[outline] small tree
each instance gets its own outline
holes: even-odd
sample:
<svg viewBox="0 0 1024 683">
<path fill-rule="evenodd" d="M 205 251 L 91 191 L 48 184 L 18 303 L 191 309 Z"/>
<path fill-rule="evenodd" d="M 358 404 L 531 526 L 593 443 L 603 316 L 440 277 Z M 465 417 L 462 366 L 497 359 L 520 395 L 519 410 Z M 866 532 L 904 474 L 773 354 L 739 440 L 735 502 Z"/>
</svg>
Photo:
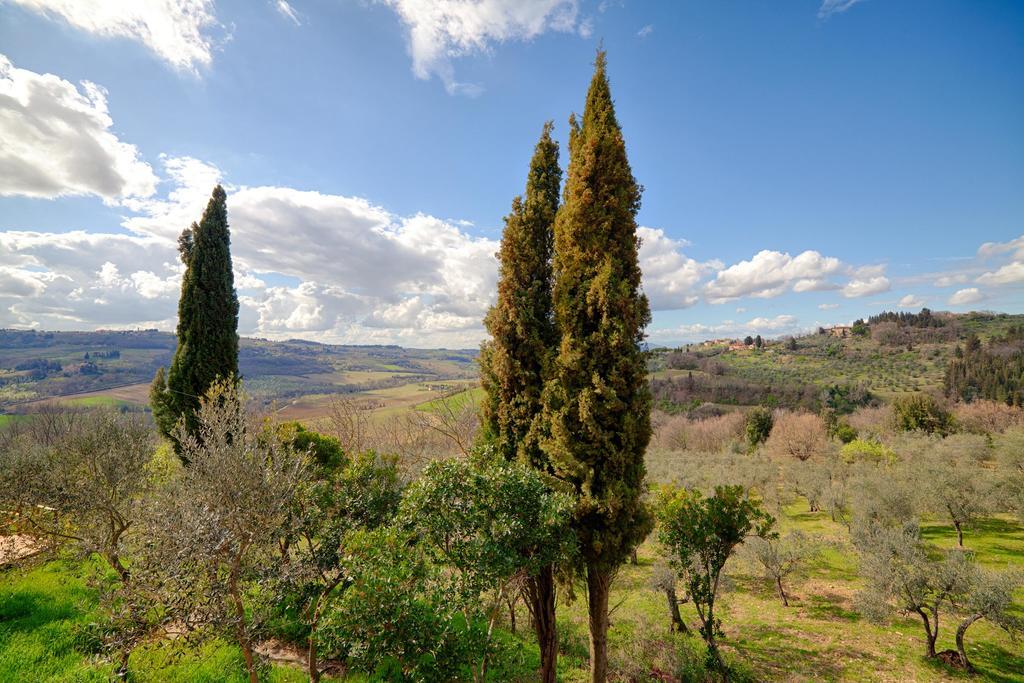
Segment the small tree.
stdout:
<svg viewBox="0 0 1024 683">
<path fill-rule="evenodd" d="M 754 340 L 752 336 L 748 335 L 744 338 L 743 342 L 745 346 L 751 346 L 754 344 Z"/>
<path fill-rule="evenodd" d="M 51 445 L 34 441 L 29 433 L 0 449 L 0 507 L 19 511 L 18 518 L 26 533 L 46 537 L 57 543 L 69 543 L 85 554 L 96 553 L 102 556 L 123 581 L 129 581 L 129 567 L 122 561 L 124 537 L 138 526 L 143 504 L 153 488 L 149 467 L 156 445 L 155 433 L 142 415 L 109 411 L 93 411 L 53 422 L 62 426 L 46 439 Z"/>
<path fill-rule="evenodd" d="M 652 574 L 650 584 L 652 588 L 665 595 L 670 621 L 669 632 L 687 633 L 688 630 L 679 610 L 679 605 L 687 601 L 687 597 L 678 598 L 677 585 L 678 578 L 677 573 L 666 563 L 656 565 Z"/>
<path fill-rule="evenodd" d="M 765 407 L 756 407 L 748 413 L 746 424 L 746 431 L 748 443 L 752 448 L 767 441 L 773 428 L 774 419 L 771 410 Z"/>
<path fill-rule="evenodd" d="M 965 615 L 958 626 L 956 633 L 956 644 L 961 666 L 972 674 L 975 670 L 967 655 L 965 644 L 965 636 L 969 627 L 978 621 L 984 619 L 1005 630 L 1013 636 L 1024 631 L 1024 621 L 1013 611 L 1014 593 L 1024 585 L 1024 579 L 1020 572 L 987 570 L 972 565 L 969 589 L 962 594 L 954 597 L 954 603 Z"/>
<path fill-rule="evenodd" d="M 917 524 L 908 524 L 901 527 L 886 527 L 875 525 L 857 537 L 861 561 L 861 569 L 866 585 L 860 596 L 861 611 L 871 618 L 882 619 L 893 611 L 916 615 L 921 619 L 925 635 L 925 651 L 929 658 L 936 657 L 936 644 L 939 634 L 939 616 L 956 596 L 968 592 L 970 584 L 970 567 L 961 551 L 952 551 L 939 559 L 933 559 L 921 538 Z"/>
<path fill-rule="evenodd" d="M 421 479 L 412 486 L 402 506 L 402 516 L 408 526 L 415 529 L 436 561 L 453 570 L 454 586 L 467 621 L 471 626 L 480 617 L 486 625 L 479 649 L 479 658 L 471 667 L 475 680 L 486 679 L 493 627 L 500 607 L 518 579 L 537 575 L 542 569 L 565 561 L 575 548 L 570 524 L 573 501 L 569 495 L 552 491 L 541 474 L 526 465 L 497 459 L 488 452 L 475 453 L 472 463 L 462 460 L 437 461 L 426 468 Z M 487 596 L 481 608 L 481 596 Z"/>
<path fill-rule="evenodd" d="M 957 534 L 958 546 L 963 547 L 964 530 L 992 507 L 988 472 L 976 464 L 940 451 L 936 454 L 920 454 L 921 463 L 919 473 L 920 492 L 925 510 L 944 517 L 951 522 Z"/>
<path fill-rule="evenodd" d="M 760 565 L 766 578 L 773 583 L 784 606 L 788 607 L 789 603 L 784 583 L 791 577 L 798 576 L 803 572 L 816 553 L 816 549 L 801 531 L 793 531 L 777 539 L 772 537 L 750 539 L 748 547 L 752 558 Z"/>
<path fill-rule="evenodd" d="M 668 554 L 670 563 L 684 582 L 701 622 L 700 632 L 707 645 L 709 664 L 722 671 L 724 667 L 718 648 L 717 636 L 721 634 L 720 623 L 715 614 L 714 608 L 724 566 L 739 545 L 752 536 L 767 538 L 774 537 L 774 519 L 762 510 L 757 502 L 748 499 L 742 486 L 719 486 L 711 497 L 704 497 L 699 492 L 682 489 L 667 489 L 663 492 L 659 508 L 659 540 Z"/>
<path fill-rule="evenodd" d="M 208 629 L 231 632 L 241 649 L 251 683 L 259 680 L 253 648 L 253 614 L 247 608 L 248 588 L 267 568 L 293 506 L 294 498 L 306 475 L 305 454 L 297 453 L 270 434 L 261 420 L 246 413 L 245 399 L 233 378 L 215 383 L 200 404 L 193 431 L 181 423 L 175 433 L 184 459 L 191 465 L 170 485 L 149 519 L 148 564 L 157 575 L 152 582 L 160 587 L 161 601 L 181 605 L 182 620 L 188 629 Z"/>
</svg>

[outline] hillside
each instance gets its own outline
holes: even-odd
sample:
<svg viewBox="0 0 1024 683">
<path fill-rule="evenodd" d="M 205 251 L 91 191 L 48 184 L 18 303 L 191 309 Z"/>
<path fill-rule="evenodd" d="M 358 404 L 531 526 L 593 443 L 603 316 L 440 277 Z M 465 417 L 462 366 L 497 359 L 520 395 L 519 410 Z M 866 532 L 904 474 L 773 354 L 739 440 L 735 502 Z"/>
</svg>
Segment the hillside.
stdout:
<svg viewBox="0 0 1024 683">
<path fill-rule="evenodd" d="M 690 410 L 704 403 L 728 405 L 770 405 L 817 410 L 826 405 L 844 412 L 854 406 L 889 400 L 901 394 L 916 392 L 943 392 L 946 370 L 957 351 L 972 334 L 983 343 L 1002 338 L 1024 322 L 1024 315 L 972 313 L 959 315 L 943 314 L 921 326 L 892 320 L 885 314 L 874 316 L 859 327 L 820 329 L 814 334 L 765 342 L 762 348 L 724 341 L 687 345 L 677 349 L 658 349 L 651 352 L 652 385 L 657 404 L 670 412 Z M 1010 352 L 1020 353 L 1018 342 Z"/>
<path fill-rule="evenodd" d="M 298 418 L 313 411 L 330 396 L 372 392 L 399 393 L 421 390 L 435 394 L 476 376 L 475 350 L 407 349 L 396 346 L 340 346 L 297 340 L 277 342 L 260 339 L 242 338 L 238 362 L 248 390 L 261 404 L 289 405 Z M 148 385 L 158 367 L 169 365 L 175 345 L 174 335 L 154 330 L 133 331 L 51 332 L 0 330 L 0 412 L 16 412 L 35 402 L 56 397 L 72 397 L 78 401 L 100 398 L 142 405 L 147 401 Z"/>
</svg>

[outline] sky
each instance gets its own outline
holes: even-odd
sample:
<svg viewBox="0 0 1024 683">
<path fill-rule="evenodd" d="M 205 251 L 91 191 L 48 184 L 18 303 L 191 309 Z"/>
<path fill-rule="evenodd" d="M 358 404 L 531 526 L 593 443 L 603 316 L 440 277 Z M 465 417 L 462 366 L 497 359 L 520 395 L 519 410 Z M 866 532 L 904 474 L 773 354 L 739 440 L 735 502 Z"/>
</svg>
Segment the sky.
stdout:
<svg viewBox="0 0 1024 683">
<path fill-rule="evenodd" d="M 648 341 L 661 344 L 754 334 L 777 338 L 894 309 L 1024 311 L 1024 3 L 989 0 L 647 0 L 0 0 L 0 327 L 43 329 L 174 329 L 181 273 L 175 238 L 199 216 L 217 182 L 226 187 L 242 336 L 340 343 L 469 348 L 486 338 L 481 319 L 495 298 L 498 240 L 513 197 L 523 192 L 530 157 L 545 120 L 553 120 L 566 165 L 568 116 L 582 109 L 598 45 L 607 49 L 611 86 L 634 174 L 645 189 L 638 217 L 644 289 L 654 309 Z"/>
</svg>

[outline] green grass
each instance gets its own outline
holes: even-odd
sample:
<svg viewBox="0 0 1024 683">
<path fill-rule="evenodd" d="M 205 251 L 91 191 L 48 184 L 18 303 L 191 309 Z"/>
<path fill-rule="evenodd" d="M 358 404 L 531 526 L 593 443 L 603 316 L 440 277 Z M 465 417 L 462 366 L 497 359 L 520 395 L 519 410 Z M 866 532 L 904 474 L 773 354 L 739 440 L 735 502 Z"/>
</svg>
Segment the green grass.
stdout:
<svg viewBox="0 0 1024 683">
<path fill-rule="evenodd" d="M 98 682 L 111 680 L 114 667 L 80 647 L 79 630 L 95 618 L 96 593 L 87 586 L 87 574 L 94 565 L 62 558 L 24 572 L 10 570 L 0 573 L 0 681 Z M 171 644 L 141 646 L 131 655 L 130 668 L 133 680 L 142 682 L 195 683 L 243 682 L 248 680 L 238 646 L 220 641 L 213 641 L 192 650 Z M 264 679 L 273 683 L 288 683 L 308 680 L 303 671 L 295 667 L 273 665 L 266 669 Z M 325 681 L 337 680 L 326 676 Z"/>
</svg>

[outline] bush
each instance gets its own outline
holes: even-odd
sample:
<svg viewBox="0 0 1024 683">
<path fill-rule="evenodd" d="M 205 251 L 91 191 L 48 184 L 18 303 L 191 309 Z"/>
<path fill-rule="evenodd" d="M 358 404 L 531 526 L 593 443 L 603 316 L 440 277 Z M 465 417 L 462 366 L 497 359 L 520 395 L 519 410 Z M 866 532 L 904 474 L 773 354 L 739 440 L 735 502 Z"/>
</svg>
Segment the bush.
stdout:
<svg viewBox="0 0 1024 683">
<path fill-rule="evenodd" d="M 857 430 L 846 422 L 840 422 L 835 429 L 835 436 L 842 444 L 848 444 L 857 438 L 858 434 Z"/>
<path fill-rule="evenodd" d="M 922 431 L 931 434 L 947 435 L 955 431 L 955 422 L 952 415 L 931 396 L 926 394 L 914 394 L 909 396 L 903 396 L 896 399 L 893 404 L 893 416 L 896 428 L 903 431 Z"/>
<path fill-rule="evenodd" d="M 774 421 L 772 413 L 769 409 L 762 407 L 754 408 L 747 416 L 746 423 L 746 433 L 748 442 L 752 448 L 760 444 L 766 442 L 770 435 L 773 427 Z"/>
<path fill-rule="evenodd" d="M 897 455 L 886 446 L 878 442 L 858 439 L 854 439 L 842 447 L 840 452 L 843 460 L 848 463 L 861 462 L 889 463 L 895 461 Z"/>
</svg>

